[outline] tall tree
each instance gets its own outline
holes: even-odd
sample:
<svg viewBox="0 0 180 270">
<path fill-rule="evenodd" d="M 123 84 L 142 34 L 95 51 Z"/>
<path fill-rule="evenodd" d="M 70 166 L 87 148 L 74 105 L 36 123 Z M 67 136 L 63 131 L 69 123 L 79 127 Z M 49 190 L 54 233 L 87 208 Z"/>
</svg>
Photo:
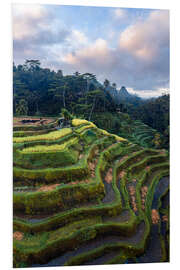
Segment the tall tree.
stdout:
<svg viewBox="0 0 180 270">
<path fill-rule="evenodd" d="M 105 79 L 104 83 L 104 87 L 107 88 L 110 84 L 109 80 L 107 79 Z"/>
<path fill-rule="evenodd" d="M 27 115 L 28 113 L 28 105 L 25 99 L 21 99 L 18 104 L 16 108 L 16 114 L 19 115 Z"/>
</svg>

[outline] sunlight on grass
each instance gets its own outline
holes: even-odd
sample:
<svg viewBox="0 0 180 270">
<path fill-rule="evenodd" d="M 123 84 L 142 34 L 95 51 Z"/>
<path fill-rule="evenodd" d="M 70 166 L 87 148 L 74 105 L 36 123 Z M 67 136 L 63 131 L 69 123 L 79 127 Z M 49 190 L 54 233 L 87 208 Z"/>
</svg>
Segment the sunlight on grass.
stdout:
<svg viewBox="0 0 180 270">
<path fill-rule="evenodd" d="M 21 152 L 25 153 L 40 152 L 53 152 L 62 151 L 69 146 L 70 146 L 78 142 L 78 139 L 76 138 L 71 140 L 70 140 L 67 142 L 63 144 L 57 144 L 46 146 L 48 145 L 37 145 L 33 147 L 24 148 Z"/>
<path fill-rule="evenodd" d="M 85 130 L 93 127 L 91 126 L 93 125 L 86 125 L 88 126 L 83 126 L 76 130 L 77 133 L 81 133 Z"/>
<path fill-rule="evenodd" d="M 55 140 L 60 139 L 60 138 L 72 133 L 72 129 L 70 128 L 66 128 L 56 131 L 51 132 L 47 134 L 38 135 L 34 136 L 22 137 L 13 138 L 13 142 L 16 143 L 21 143 L 31 141 L 49 140 Z"/>
<path fill-rule="evenodd" d="M 101 129 L 98 130 L 104 135 L 109 136 L 114 136 L 115 137 L 117 141 L 128 141 L 126 139 L 114 134 L 111 134 L 105 130 Z"/>
<path fill-rule="evenodd" d="M 91 122 L 84 119 L 73 119 L 72 122 L 73 127 L 74 126 L 78 126 L 84 124 L 86 124 L 92 127 L 96 127 L 96 125 Z"/>
</svg>

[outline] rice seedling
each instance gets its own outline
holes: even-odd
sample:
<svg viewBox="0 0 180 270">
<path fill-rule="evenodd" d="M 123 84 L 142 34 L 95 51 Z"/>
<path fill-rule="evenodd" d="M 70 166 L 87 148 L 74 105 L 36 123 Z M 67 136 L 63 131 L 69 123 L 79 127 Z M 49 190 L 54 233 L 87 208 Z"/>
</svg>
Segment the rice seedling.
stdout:
<svg viewBox="0 0 180 270">
<path fill-rule="evenodd" d="M 13 142 L 16 143 L 20 143 L 32 141 L 36 141 L 49 140 L 55 140 L 60 139 L 60 138 L 70 134 L 71 132 L 72 134 L 72 129 L 70 128 L 66 128 L 56 131 L 51 132 L 47 134 L 38 135 L 34 136 L 22 137 L 13 138 Z"/>
<path fill-rule="evenodd" d="M 44 152 L 51 152 L 64 151 L 65 149 L 66 148 L 73 145 L 78 142 L 78 139 L 76 138 L 73 139 L 68 141 L 63 144 L 46 145 L 38 145 L 31 147 L 25 148 L 20 151 L 23 153 L 27 153 Z"/>
</svg>

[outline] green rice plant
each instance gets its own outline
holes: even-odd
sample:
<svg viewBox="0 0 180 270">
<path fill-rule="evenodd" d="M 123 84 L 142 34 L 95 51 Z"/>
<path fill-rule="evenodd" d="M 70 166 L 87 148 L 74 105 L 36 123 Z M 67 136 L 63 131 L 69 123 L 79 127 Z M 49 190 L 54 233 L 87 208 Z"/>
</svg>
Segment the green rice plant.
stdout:
<svg viewBox="0 0 180 270">
<path fill-rule="evenodd" d="M 46 134 L 53 131 L 57 131 L 56 130 L 55 128 L 50 128 L 48 129 L 36 131 L 14 131 L 13 133 L 13 137 L 23 137 L 34 136 L 42 134 Z"/>
<path fill-rule="evenodd" d="M 13 154 L 15 157 L 16 159 L 16 154 L 20 152 L 20 150 L 23 150 L 24 148 L 33 147 L 37 145 L 47 145 L 45 146 L 56 144 L 61 145 L 59 144 L 64 144 L 66 142 L 71 141 L 69 140 L 77 138 L 79 137 L 74 134 L 75 133 L 70 133 L 69 135 L 59 138 L 61 139 L 53 140 L 48 140 L 36 141 L 32 141 L 17 143 L 13 143 Z"/>
<path fill-rule="evenodd" d="M 89 145 L 90 144 L 94 141 L 98 139 L 97 133 L 95 131 L 97 130 L 93 129 L 86 129 L 80 134 L 80 138 L 85 142 L 85 144 Z"/>
<path fill-rule="evenodd" d="M 71 206 L 73 208 L 81 202 L 86 202 L 95 201 L 98 193 L 99 198 L 103 198 L 104 192 L 103 187 L 99 181 L 95 182 L 94 183 L 92 179 L 89 184 L 85 182 L 74 185 L 61 184 L 53 190 L 49 191 L 24 192 L 22 193 L 14 193 L 13 197 L 13 201 L 14 213 L 21 210 L 21 213 L 32 214 L 36 214 L 44 212 L 52 214 L 56 212 L 65 211 L 67 207 Z"/>
<path fill-rule="evenodd" d="M 121 211 L 121 200 L 119 192 L 116 185 L 116 175 L 114 175 L 113 178 L 113 189 L 115 190 L 116 198 L 114 202 L 113 203 L 106 206 L 102 204 L 97 206 L 85 209 L 79 209 L 72 211 L 69 212 L 69 218 L 72 214 L 71 213 L 79 212 L 80 214 L 82 210 L 83 216 L 86 212 L 86 215 L 89 215 L 94 213 L 99 214 L 107 213 L 115 215 Z M 96 174 L 97 178 L 96 183 L 101 183 L 101 181 L 97 179 L 101 179 L 101 173 L 105 170 L 106 166 L 104 165 L 103 165 L 105 161 L 103 157 L 103 152 L 98 163 L 96 170 Z M 98 185 L 97 184 L 95 185 L 91 185 L 87 186 L 90 193 L 95 194 L 96 194 L 96 192 L 94 188 Z M 41 226 L 36 224 L 31 226 L 31 230 L 36 228 L 36 230 L 43 229 L 43 226 L 47 226 L 44 224 L 45 225 L 42 224 Z M 22 222 L 15 221 L 16 227 L 17 227 L 21 226 Z M 32 197 L 29 192 L 29 202 L 32 202 L 33 198 L 30 197 Z M 28 227 L 24 224 L 22 228 L 27 229 L 28 231 Z M 38 204 L 38 196 L 37 199 L 36 203 L 32 204 L 34 205 Z M 66 218 L 66 222 L 68 222 L 68 220 L 67 216 L 68 212 L 67 211 Z M 102 189 L 98 190 L 98 194 L 99 194 L 103 191 L 100 190 Z M 44 205 L 45 201 L 41 204 Z M 50 223 L 52 222 L 48 221 L 49 224 L 52 224 Z M 101 188 L 101 184 L 100 184 L 99 188 Z M 52 192 L 52 198 L 54 197 Z M 20 194 L 18 197 L 19 197 L 22 195 Z M 21 202 L 25 200 L 20 200 Z M 108 165 L 108 161 L 106 161 L 107 163 Z M 62 218 L 64 214 L 63 213 Z M 117 152 L 116 155 L 118 154 Z M 130 221 L 129 224 L 131 223 Z"/>
<path fill-rule="evenodd" d="M 82 265 L 86 262 L 91 262 L 95 259 L 102 256 L 112 252 L 115 251 L 119 250 L 119 255 L 120 253 L 122 257 L 122 251 L 124 255 L 124 251 L 129 248 L 127 248 L 127 244 L 109 244 L 104 244 L 97 248 L 95 248 L 91 250 L 78 255 L 71 258 L 65 262 L 64 266 L 73 266 Z M 126 256 L 125 256 L 124 260 L 128 257 Z M 109 262 L 108 262 L 105 264 L 109 264 Z"/>
<path fill-rule="evenodd" d="M 149 155 L 143 159 L 139 162 L 137 162 L 131 166 L 129 167 L 129 171 L 132 171 L 134 175 L 137 174 L 139 173 L 137 172 L 142 172 L 145 168 L 147 166 L 154 164 L 159 164 L 159 163 L 167 161 L 167 156 L 165 155 L 157 155 L 157 153 L 154 153 L 154 155 Z"/>
<path fill-rule="evenodd" d="M 54 209 L 54 207 L 58 205 L 58 209 L 59 209 L 64 206 L 62 202 L 62 194 L 65 190 L 67 191 L 71 191 L 71 196 L 70 194 L 71 201 L 74 198 L 76 201 L 78 199 L 82 201 L 89 199 L 95 198 L 97 194 L 98 193 L 100 197 L 103 192 L 104 194 L 104 188 L 101 179 L 101 175 L 97 175 L 99 176 L 95 182 L 91 181 L 91 184 L 87 185 L 88 184 L 82 184 L 71 187 L 72 186 L 65 186 L 61 187 L 61 186 L 57 189 L 53 191 L 47 192 L 31 193 L 18 194 L 14 194 L 14 209 L 24 211 L 28 212 L 30 208 L 32 213 L 32 211 L 37 213 L 40 209 L 45 208 L 47 212 L 48 210 L 49 209 Z M 117 195 L 118 197 L 118 191 L 116 187 L 113 188 L 116 188 Z M 78 198 L 77 195 L 81 197 Z M 22 202 L 19 204 L 20 200 Z M 58 198 L 58 201 L 55 199 Z M 103 160 L 100 162 L 104 162 Z M 103 154 L 105 153 L 104 151 Z M 23 207 L 21 206 L 24 205 Z"/>
<path fill-rule="evenodd" d="M 88 166 L 88 160 L 90 160 L 93 156 L 94 152 L 97 147 L 103 148 L 108 146 L 115 140 L 112 138 L 107 138 L 103 138 L 96 141 L 89 147 L 85 153 L 84 158 L 80 160 L 75 164 L 71 166 L 67 166 L 63 168 L 55 168 L 47 167 L 43 169 L 29 169 L 19 168 L 18 166 L 14 166 L 13 169 L 14 183 L 19 182 L 19 183 L 23 183 L 28 185 L 32 185 L 36 183 L 41 183 L 43 182 L 47 184 L 54 183 L 61 180 L 65 180 L 65 182 L 69 182 L 76 178 L 81 179 L 88 176 L 89 175 Z M 38 158 L 37 154 L 39 153 L 34 153 L 34 158 Z M 54 155 L 58 155 L 58 151 L 57 153 L 54 153 Z M 50 162 L 48 158 L 46 162 Z M 25 157 L 29 155 L 25 154 Z M 49 154 L 47 153 L 46 153 L 47 156 Z M 50 153 L 52 157 L 52 153 Z"/>
<path fill-rule="evenodd" d="M 14 239 L 14 266 L 22 265 L 29 266 L 35 263 L 43 264 L 69 250 L 77 248 L 83 244 L 100 236 L 111 235 L 117 235 L 127 237 L 126 241 L 120 241 L 116 243 L 103 244 L 96 248 L 72 257 L 64 265 L 75 265 L 90 261 L 110 252 L 120 251 L 120 253 L 108 263 L 123 262 L 128 258 L 134 258 L 143 253 L 146 248 L 151 226 L 151 206 L 156 185 L 163 175 L 168 174 L 168 157 L 163 151 L 143 148 L 118 137 L 105 131 L 100 130 L 87 121 L 75 119 L 73 131 L 57 139 L 50 139 L 45 136 L 49 134 L 40 134 L 46 137 L 39 140 L 38 134 L 34 140 L 14 142 L 14 181 L 17 185 L 36 186 L 32 191 L 24 189 L 19 192 L 14 192 L 14 231 L 25 233 L 22 241 Z M 128 185 L 135 180 L 135 190 L 138 213 L 131 209 L 131 200 Z M 142 185 L 148 185 L 148 190 L 145 203 L 145 209 L 141 209 L 141 189 Z M 135 235 L 140 224 L 144 225 L 138 242 L 129 239 Z M 59 186 L 55 185 L 54 189 L 34 191 L 39 187 L 51 183 L 60 184 Z M 36 214 L 52 215 L 34 223 L 31 218 L 36 218 Z M 160 239 L 163 253 L 162 260 L 165 259 L 164 239 Z M 110 192 L 110 200 L 103 200 L 105 191 Z M 121 219 L 121 213 L 123 218 L 123 211 L 128 211 L 127 220 Z M 16 217 L 19 213 L 28 215 L 26 219 Z M 142 136 L 138 133 L 139 141 L 143 139 L 149 131 Z M 17 139 L 24 139 L 31 136 L 14 138 Z M 31 168 L 23 169 L 28 163 Z M 82 157 L 77 159 L 80 151 Z M 110 169 L 112 169 L 109 177 L 107 177 Z M 79 141 L 81 147 L 76 147 Z M 37 166 L 44 166 L 40 170 Z M 142 129 L 148 128 L 142 125 Z M 75 164 L 71 164 L 73 158 Z M 89 180 L 84 182 L 77 180 Z M 52 167 L 55 163 L 56 168 Z"/>
<path fill-rule="evenodd" d="M 66 141 L 62 141 L 62 143 L 60 144 L 52 144 L 48 145 L 48 144 L 43 145 L 41 144 L 35 145 L 31 147 L 25 147 L 24 149 L 24 144 L 17 146 L 14 150 L 13 157 L 14 155 L 14 165 L 27 169 L 39 169 L 51 167 L 51 168 L 55 168 L 63 166 L 71 165 L 77 163 L 79 155 L 79 152 L 74 148 L 77 143 L 78 143 L 78 139 L 77 137 L 73 137 Z"/>
<path fill-rule="evenodd" d="M 69 249 L 76 248 L 82 243 L 95 238 L 96 236 L 114 232 L 121 235 L 130 235 L 136 230 L 136 226 L 130 234 L 129 228 L 133 228 L 132 223 L 127 224 L 115 224 L 117 223 L 102 224 L 100 221 L 95 224 L 89 225 L 85 222 L 85 226 L 81 228 L 82 220 L 78 226 L 73 228 L 73 230 L 71 226 L 68 231 L 64 234 L 62 228 L 59 233 L 54 231 L 47 234 L 42 234 L 35 236 L 38 241 L 33 241 L 36 245 L 29 246 L 25 238 L 23 242 L 14 241 L 14 249 L 22 255 L 26 260 L 27 264 L 38 263 L 44 263 L 48 261 L 49 257 L 55 256 L 57 253 L 62 252 Z M 133 245 L 126 244 L 131 250 Z M 52 234 L 52 239 L 51 237 Z M 39 237 L 39 242 L 38 240 Z"/>
<path fill-rule="evenodd" d="M 84 119 L 73 119 L 72 121 L 72 125 L 76 127 L 77 126 L 84 125 L 84 124 L 92 127 L 96 127 L 96 125 L 91 122 Z"/>
<path fill-rule="evenodd" d="M 63 144 L 44 145 L 37 145 L 33 147 L 31 147 L 25 148 L 21 150 L 21 153 L 33 153 L 44 152 L 42 153 L 49 152 L 53 152 L 62 151 L 66 149 L 66 148 L 71 146 L 77 143 L 78 143 L 78 138 L 74 138 L 68 141 Z"/>
<path fill-rule="evenodd" d="M 93 125 L 89 124 L 91 125 L 86 125 L 79 128 L 74 131 L 79 134 L 83 132 L 84 130 L 89 129 L 95 128 L 91 126 Z"/>
<path fill-rule="evenodd" d="M 46 140 L 55 140 L 60 139 L 60 138 L 72 133 L 72 129 L 70 128 L 66 128 L 56 131 L 51 132 L 47 134 L 38 135 L 34 136 L 22 137 L 17 138 L 13 138 L 13 142 L 15 143 L 19 143 L 31 141 Z"/>
<path fill-rule="evenodd" d="M 108 132 L 107 131 L 102 129 L 98 129 L 98 131 L 104 135 L 109 136 L 114 136 L 117 141 L 128 141 L 126 139 L 115 134 L 112 134 Z"/>
<path fill-rule="evenodd" d="M 38 263 L 46 263 L 49 259 L 49 255 L 55 257 L 57 253 L 59 254 L 69 249 L 76 248 L 83 243 L 89 240 L 93 239 L 97 236 L 102 235 L 102 236 L 107 234 L 116 233 L 123 236 L 131 236 L 136 230 L 138 223 L 133 223 L 132 220 L 128 223 L 103 223 L 99 220 L 96 224 L 88 225 L 90 226 L 79 227 L 82 222 L 79 223 L 79 226 L 77 223 L 77 231 L 75 225 L 75 230 L 72 228 L 68 228 L 71 230 L 63 234 L 64 229 L 60 229 L 62 233 L 58 233 L 58 229 L 57 231 L 50 232 L 47 234 L 48 236 L 44 242 L 40 240 L 37 246 L 29 247 L 26 241 L 22 242 L 14 241 L 14 248 L 17 253 L 21 254 L 27 264 Z M 141 253 L 144 250 L 149 230 L 149 224 L 145 216 L 144 225 L 145 223 L 145 228 L 143 236 L 139 243 L 135 244 L 127 243 L 122 241 L 119 243 L 115 244 L 115 246 L 127 248 L 130 253 L 134 250 Z M 43 232 L 42 236 L 44 241 L 45 237 Z M 40 235 L 39 235 L 41 240 L 41 233 Z"/>
<path fill-rule="evenodd" d="M 65 149 L 65 145 L 61 145 L 55 144 L 53 145 L 48 146 L 44 145 L 37 145 L 33 147 L 25 148 L 20 152 L 24 153 L 31 153 L 44 152 L 48 152 L 61 151 Z"/>
</svg>

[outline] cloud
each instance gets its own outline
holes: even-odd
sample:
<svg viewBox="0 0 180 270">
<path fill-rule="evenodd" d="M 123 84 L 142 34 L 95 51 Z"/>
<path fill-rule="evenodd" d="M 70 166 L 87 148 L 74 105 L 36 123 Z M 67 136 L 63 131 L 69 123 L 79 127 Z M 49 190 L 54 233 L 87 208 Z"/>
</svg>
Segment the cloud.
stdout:
<svg viewBox="0 0 180 270">
<path fill-rule="evenodd" d="M 51 18 L 50 14 L 46 9 L 44 6 L 38 5 L 31 5 L 25 6 L 27 5 L 20 5 L 16 4 L 18 5 L 13 5 L 12 11 L 13 13 L 13 35 L 14 39 L 19 40 L 38 34 L 38 31 L 41 26 L 40 24 L 42 20 L 42 19 L 46 22 L 50 20 Z"/>
<path fill-rule="evenodd" d="M 28 7 L 24 6 L 16 8 L 13 12 L 14 44 L 14 57 L 17 62 L 24 62 L 25 59 L 39 59 L 44 66 L 56 69 L 62 69 L 66 75 L 78 71 L 82 73 L 89 72 L 96 74 L 98 78 L 102 83 L 106 77 L 112 82 L 114 82 L 120 87 L 124 84 L 127 88 L 136 90 L 137 92 L 149 90 L 154 91 L 161 91 L 157 89 L 169 88 L 169 12 L 162 10 L 152 11 L 142 20 L 137 20 L 136 23 L 126 24 L 126 28 L 122 31 L 110 23 L 106 35 L 104 35 L 100 32 L 92 37 L 83 31 L 80 25 L 76 28 L 74 23 L 69 29 L 64 25 L 63 18 L 59 18 L 53 11 L 45 6 Z M 128 20 L 126 9 L 115 9 L 113 12 L 117 19 L 122 19 L 123 22 Z M 113 39 L 113 47 L 111 42 Z M 79 22 L 82 21 L 78 18 Z"/>
<path fill-rule="evenodd" d="M 78 40 L 78 43 L 85 45 L 89 44 L 88 43 L 88 39 L 86 35 L 82 32 L 75 29 L 75 30 L 72 31 L 72 39 L 75 39 L 76 43 Z"/>
<path fill-rule="evenodd" d="M 153 91 L 163 87 L 168 89 L 169 85 L 169 15 L 167 11 L 152 11 L 145 21 L 139 22 L 126 28 L 123 32 L 119 34 L 119 42 L 117 47 L 112 49 L 108 44 L 106 40 L 98 39 L 93 43 L 83 49 L 79 49 L 72 53 L 68 53 L 62 60 L 72 69 L 79 69 L 79 71 L 87 71 L 96 73 L 99 78 L 103 79 L 106 77 L 112 81 L 117 83 L 117 85 L 125 85 L 138 91 L 151 89 Z"/>
<path fill-rule="evenodd" d="M 47 9 L 42 5 L 35 4 L 37 5 L 31 4 L 27 4 L 29 5 L 23 4 L 13 4 L 12 9 L 14 17 L 15 16 L 20 16 L 24 15 L 26 18 L 29 17 L 36 19 L 42 18 L 43 16 L 47 15 Z"/>
<path fill-rule="evenodd" d="M 63 54 L 82 48 L 88 45 L 88 39 L 86 35 L 81 31 L 77 29 L 68 29 L 64 24 L 64 22 L 55 15 L 54 10 L 48 8 L 48 7 L 40 5 L 13 5 L 13 43 L 14 57 L 17 62 L 21 62 L 27 58 L 39 58 L 43 63 L 43 60 L 48 61 L 46 60 L 50 58 L 53 63 L 55 59 L 59 54 L 61 55 L 60 59 L 62 58 Z M 49 64 L 51 62 L 48 60 Z"/>
<path fill-rule="evenodd" d="M 61 20 L 57 20 L 56 16 L 54 16 L 54 13 L 44 6 L 40 5 L 13 5 L 13 43 L 14 57 L 18 62 L 22 62 L 24 60 L 28 58 L 39 58 L 41 61 L 53 56 L 52 49 L 55 46 L 53 45 L 64 44 L 68 43 L 68 37 L 72 34 L 70 30 L 66 28 Z"/>
<path fill-rule="evenodd" d="M 169 47 L 169 11 L 153 11 L 145 22 L 139 22 L 135 24 L 130 26 L 122 32 L 120 36 L 119 43 L 120 49 L 125 50 L 134 56 L 141 59 L 145 60 L 149 60 L 153 58 L 158 56 L 160 48 Z"/>
<path fill-rule="evenodd" d="M 97 39 L 94 43 L 83 49 L 79 50 L 78 50 L 74 53 L 70 53 L 66 55 L 63 59 L 66 63 L 79 66 L 83 65 L 83 63 L 84 63 L 86 67 L 87 63 L 92 66 L 99 66 L 103 65 L 104 62 L 109 60 L 110 57 L 108 48 L 107 43 L 105 40 L 101 39 Z"/>
<path fill-rule="evenodd" d="M 143 91 L 144 90 L 138 91 L 136 89 L 136 91 L 132 88 L 127 88 L 128 92 L 134 95 L 134 94 L 138 94 L 138 96 L 140 96 L 142 98 L 149 98 L 161 96 L 163 94 L 167 94 L 169 93 L 169 89 L 165 88 L 159 88 L 155 91 L 151 90 L 147 90 Z"/>
<path fill-rule="evenodd" d="M 127 18 L 127 11 L 124 9 L 118 8 L 114 10 L 113 13 L 113 17 L 118 20 L 120 19 L 124 19 Z"/>
</svg>

